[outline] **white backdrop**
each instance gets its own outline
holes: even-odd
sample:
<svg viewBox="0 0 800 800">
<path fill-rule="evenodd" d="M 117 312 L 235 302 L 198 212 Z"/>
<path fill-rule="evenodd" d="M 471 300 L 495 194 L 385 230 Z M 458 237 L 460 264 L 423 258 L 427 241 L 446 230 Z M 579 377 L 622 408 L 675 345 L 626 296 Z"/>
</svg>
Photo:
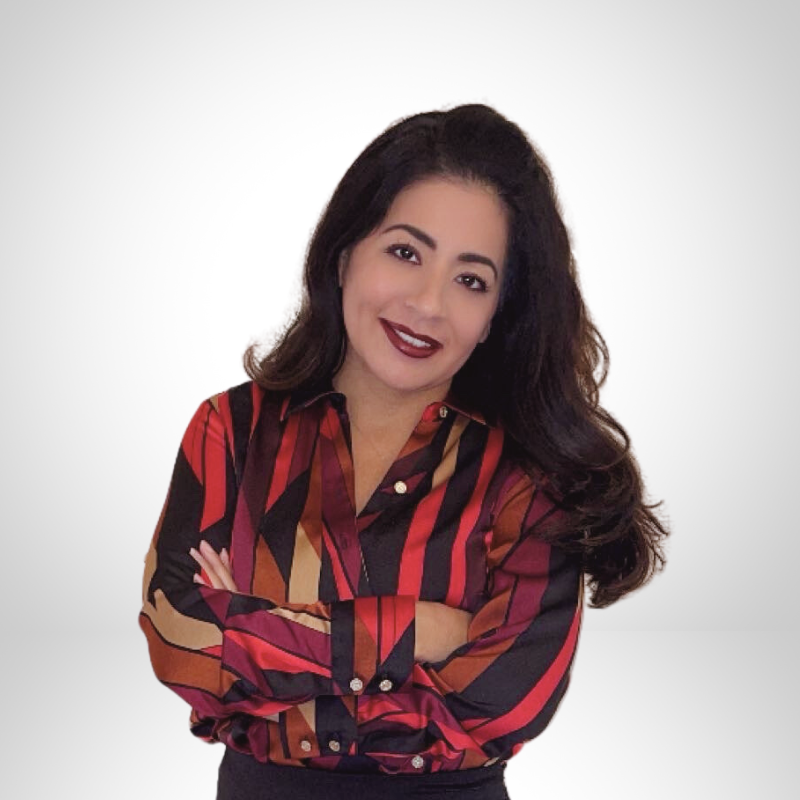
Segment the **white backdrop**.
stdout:
<svg viewBox="0 0 800 800">
<path fill-rule="evenodd" d="M 153 679 L 137 621 L 143 559 L 163 501 L 182 432 L 201 400 L 244 380 L 240 354 L 253 339 L 268 340 L 292 310 L 307 240 L 335 184 L 362 148 L 401 115 L 469 102 L 488 102 L 527 131 L 553 168 L 574 242 L 586 301 L 611 349 L 611 374 L 602 400 L 629 430 L 653 499 L 662 499 L 673 529 L 667 570 L 647 588 L 605 611 L 588 611 L 571 689 L 553 724 L 508 767 L 512 798 L 633 797 L 748 797 L 761 788 L 771 798 L 789 797 L 789 741 L 799 702 L 786 639 L 797 627 L 792 615 L 798 527 L 793 502 L 798 447 L 795 301 L 798 261 L 793 239 L 798 217 L 797 4 L 787 2 L 555 2 L 256 2 L 115 2 L 7 0 L 0 7 L 0 225 L 3 446 L 0 450 L 6 554 L 2 598 L 6 651 L 2 673 L 8 693 L 2 743 L 16 797 L 46 797 L 60 785 L 66 796 L 212 798 L 221 749 L 196 742 L 187 731 L 188 708 Z"/>
</svg>

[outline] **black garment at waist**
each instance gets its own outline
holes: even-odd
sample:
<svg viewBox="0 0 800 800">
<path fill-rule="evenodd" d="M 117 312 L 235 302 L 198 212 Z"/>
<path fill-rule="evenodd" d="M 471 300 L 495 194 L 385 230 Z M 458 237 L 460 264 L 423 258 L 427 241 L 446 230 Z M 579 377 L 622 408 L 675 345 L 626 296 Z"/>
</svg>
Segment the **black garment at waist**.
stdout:
<svg viewBox="0 0 800 800">
<path fill-rule="evenodd" d="M 504 783 L 504 761 L 488 767 L 465 770 L 413 775 L 397 775 L 330 772 L 324 770 L 263 764 L 251 757 L 227 747 L 219 768 L 217 800 L 317 800 L 404 800 L 408 798 L 424 798 L 428 800 L 452 800 L 463 797 L 472 800 L 509 800 Z"/>
</svg>

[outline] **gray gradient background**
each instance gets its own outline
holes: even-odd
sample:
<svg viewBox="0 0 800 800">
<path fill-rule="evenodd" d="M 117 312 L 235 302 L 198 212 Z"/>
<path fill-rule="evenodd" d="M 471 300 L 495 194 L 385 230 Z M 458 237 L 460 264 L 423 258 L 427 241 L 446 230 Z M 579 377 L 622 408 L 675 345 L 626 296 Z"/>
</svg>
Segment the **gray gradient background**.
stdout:
<svg viewBox="0 0 800 800">
<path fill-rule="evenodd" d="M 187 731 L 188 707 L 153 678 L 137 620 L 144 555 L 162 504 L 181 435 L 200 400 L 245 379 L 238 358 L 249 341 L 270 335 L 291 311 L 308 236 L 339 177 L 366 143 L 401 115 L 464 102 L 488 102 L 524 127 L 553 167 L 574 241 L 587 303 L 610 346 L 613 364 L 603 403 L 628 427 L 653 499 L 663 499 L 674 530 L 668 570 L 646 589 L 608 610 L 587 612 L 571 689 L 549 730 L 510 763 L 512 798 L 706 798 L 794 797 L 797 712 L 794 600 L 798 526 L 793 503 L 797 478 L 796 294 L 798 5 L 790 2 L 470 2 L 377 4 L 365 2 L 38 2 L 0 4 L 0 234 L 2 357 L 4 579 L 2 583 L 4 720 L 0 737 L 6 796 L 212 798 L 221 749 L 198 742 Z"/>
</svg>

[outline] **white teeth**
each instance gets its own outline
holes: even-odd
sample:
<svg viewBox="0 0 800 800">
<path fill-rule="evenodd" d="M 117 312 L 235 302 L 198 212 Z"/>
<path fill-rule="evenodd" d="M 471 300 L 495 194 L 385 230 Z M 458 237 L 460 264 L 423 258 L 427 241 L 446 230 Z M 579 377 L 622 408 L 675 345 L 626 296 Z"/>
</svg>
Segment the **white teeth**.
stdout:
<svg viewBox="0 0 800 800">
<path fill-rule="evenodd" d="M 422 348 L 429 348 L 433 346 L 430 343 L 423 341 L 394 328 L 395 333 L 404 341 L 414 346 Z"/>
</svg>

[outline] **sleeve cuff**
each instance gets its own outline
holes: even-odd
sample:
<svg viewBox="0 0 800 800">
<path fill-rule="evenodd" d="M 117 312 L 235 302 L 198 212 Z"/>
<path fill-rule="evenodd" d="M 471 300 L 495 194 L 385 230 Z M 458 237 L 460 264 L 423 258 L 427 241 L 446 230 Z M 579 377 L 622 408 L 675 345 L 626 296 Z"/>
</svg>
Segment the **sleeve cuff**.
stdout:
<svg viewBox="0 0 800 800">
<path fill-rule="evenodd" d="M 337 692 L 344 695 L 375 694 L 400 691 L 408 685 L 414 664 L 415 630 L 415 613 L 416 599 L 410 595 L 376 597 L 362 597 L 334 603 L 331 624 L 333 682 Z"/>
</svg>

